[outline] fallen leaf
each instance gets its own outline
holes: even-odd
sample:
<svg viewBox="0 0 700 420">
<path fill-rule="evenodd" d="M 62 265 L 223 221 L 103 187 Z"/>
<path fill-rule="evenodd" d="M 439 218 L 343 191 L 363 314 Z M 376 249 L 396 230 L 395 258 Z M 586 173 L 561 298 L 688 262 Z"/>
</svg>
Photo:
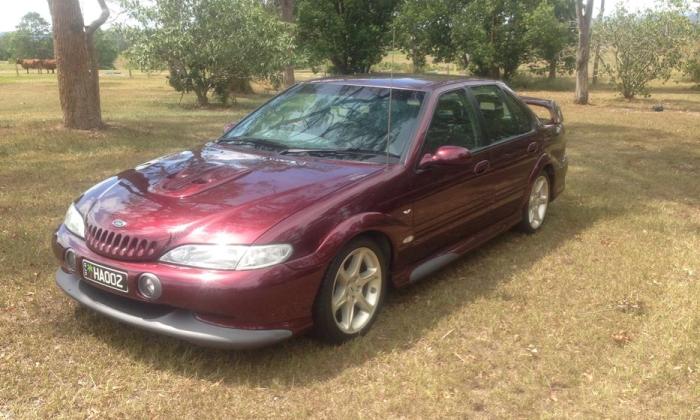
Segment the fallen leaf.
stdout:
<svg viewBox="0 0 700 420">
<path fill-rule="evenodd" d="M 631 341 L 631 337 L 628 332 L 624 330 L 621 330 L 611 335 L 616 344 L 622 346 L 630 342 Z"/>
</svg>

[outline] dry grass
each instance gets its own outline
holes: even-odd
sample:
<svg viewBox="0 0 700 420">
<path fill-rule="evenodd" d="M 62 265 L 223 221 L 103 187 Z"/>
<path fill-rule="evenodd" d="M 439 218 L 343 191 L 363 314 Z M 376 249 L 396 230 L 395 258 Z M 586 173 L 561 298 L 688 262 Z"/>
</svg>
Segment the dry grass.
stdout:
<svg viewBox="0 0 700 420">
<path fill-rule="evenodd" d="M 55 264 L 48 247 L 51 231 L 61 220 L 68 203 L 90 185 L 112 173 L 168 152 L 192 146 L 217 135 L 225 122 L 235 119 L 265 98 L 258 96 L 243 98 L 231 109 L 192 110 L 192 97 L 181 99 L 160 77 L 104 75 L 102 79 L 103 109 L 110 129 L 93 134 L 61 130 L 54 76 L 15 76 L 11 66 L 0 68 L 0 319 L 0 418 L 65 416 L 70 417 L 411 417 L 687 417 L 700 415 L 700 96 L 681 85 L 662 88 L 652 99 L 627 103 L 608 91 L 593 91 L 593 106 L 572 106 L 570 92 L 526 92 L 556 99 L 565 107 L 571 164 L 567 192 L 552 206 L 547 225 L 535 236 L 507 233 L 428 280 L 392 295 L 378 322 L 366 337 L 339 347 L 328 347 L 306 337 L 266 349 L 246 353 L 209 350 L 134 330 L 77 307 L 53 285 Z M 651 113 L 650 105 L 662 101 L 667 111 Z"/>
</svg>

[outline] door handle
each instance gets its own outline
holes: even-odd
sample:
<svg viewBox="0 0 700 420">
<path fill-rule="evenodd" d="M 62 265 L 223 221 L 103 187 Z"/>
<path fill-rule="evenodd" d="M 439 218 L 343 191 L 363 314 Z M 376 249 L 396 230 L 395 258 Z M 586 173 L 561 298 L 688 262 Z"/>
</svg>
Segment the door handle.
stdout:
<svg viewBox="0 0 700 420">
<path fill-rule="evenodd" d="M 530 153 L 535 153 L 538 149 L 538 144 L 535 142 L 531 142 L 533 143 L 528 144 L 527 148 L 527 152 Z"/>
<path fill-rule="evenodd" d="M 489 161 L 484 160 L 477 163 L 474 168 L 474 173 L 478 175 L 483 173 L 487 170 L 489 169 L 490 165 Z"/>
</svg>

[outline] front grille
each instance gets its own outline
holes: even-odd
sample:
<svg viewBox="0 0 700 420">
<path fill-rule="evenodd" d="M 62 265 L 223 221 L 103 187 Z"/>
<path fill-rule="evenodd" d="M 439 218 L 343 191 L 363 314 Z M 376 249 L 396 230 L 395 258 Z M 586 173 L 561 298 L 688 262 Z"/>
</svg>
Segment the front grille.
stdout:
<svg viewBox="0 0 700 420">
<path fill-rule="evenodd" d="M 154 240 L 126 234 L 105 229 L 92 225 L 88 225 L 86 231 L 86 245 L 93 251 L 101 255 L 112 258 L 121 260 L 142 261 L 152 259 L 160 253 L 167 244 L 168 240 Z"/>
</svg>

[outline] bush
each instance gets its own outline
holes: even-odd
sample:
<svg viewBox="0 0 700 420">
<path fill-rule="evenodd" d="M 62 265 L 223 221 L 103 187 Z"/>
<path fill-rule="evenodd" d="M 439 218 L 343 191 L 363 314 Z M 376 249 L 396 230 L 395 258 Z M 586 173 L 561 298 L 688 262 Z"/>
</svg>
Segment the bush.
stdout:
<svg viewBox="0 0 700 420">
<path fill-rule="evenodd" d="M 613 16 L 604 20 L 598 29 L 601 46 L 612 53 L 612 61 L 602 63 L 604 68 L 621 94 L 627 99 L 631 99 L 638 95 L 649 96 L 648 83 L 654 79 L 669 80 L 673 70 L 681 68 L 686 47 L 689 45 L 692 34 L 692 29 L 689 19 L 678 10 L 647 11 L 639 14 L 630 13 L 619 7 Z"/>
<path fill-rule="evenodd" d="M 693 58 L 686 63 L 685 73 L 689 77 L 691 81 L 696 82 L 700 82 L 700 59 L 696 58 Z"/>
</svg>

